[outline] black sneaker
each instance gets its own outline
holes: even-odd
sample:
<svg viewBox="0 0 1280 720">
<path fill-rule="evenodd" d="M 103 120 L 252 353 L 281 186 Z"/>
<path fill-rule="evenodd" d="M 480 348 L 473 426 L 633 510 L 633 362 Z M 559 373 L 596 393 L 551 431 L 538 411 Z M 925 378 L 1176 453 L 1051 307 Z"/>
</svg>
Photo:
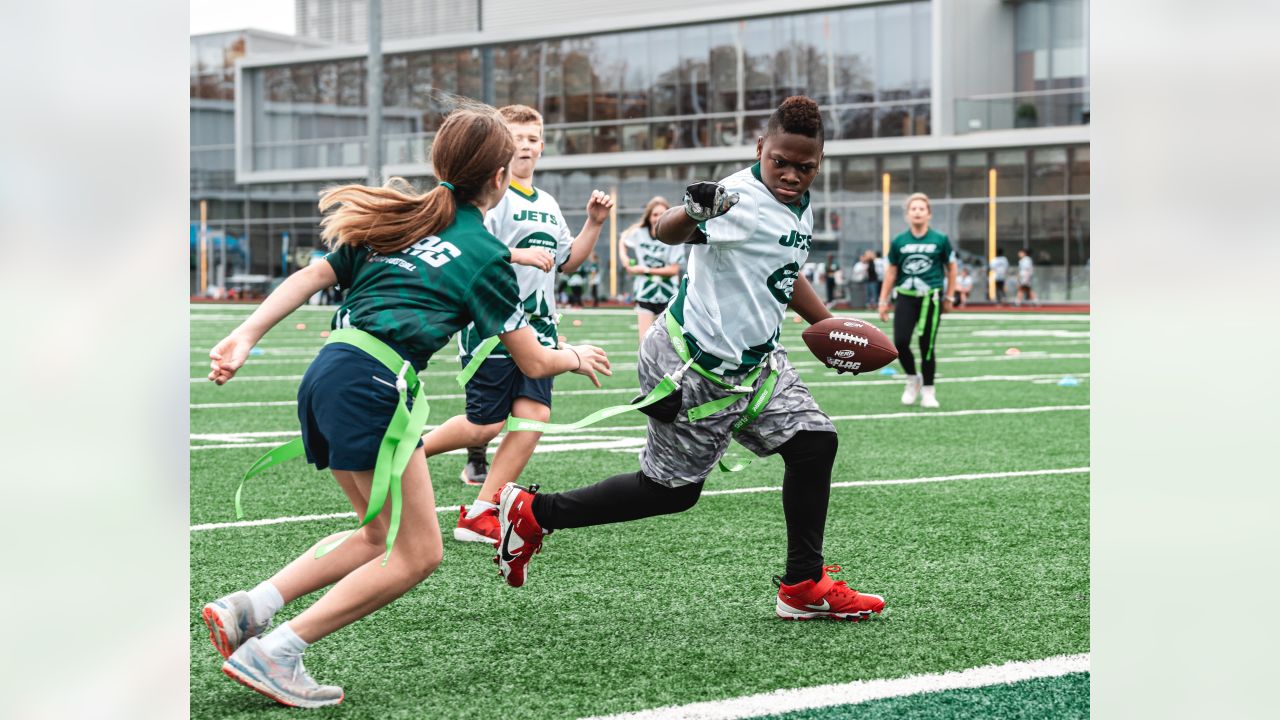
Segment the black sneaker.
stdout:
<svg viewBox="0 0 1280 720">
<path fill-rule="evenodd" d="M 476 486 L 483 485 L 487 478 L 488 466 L 485 446 L 468 448 L 468 460 L 461 472 L 460 478 L 463 483 Z"/>
</svg>

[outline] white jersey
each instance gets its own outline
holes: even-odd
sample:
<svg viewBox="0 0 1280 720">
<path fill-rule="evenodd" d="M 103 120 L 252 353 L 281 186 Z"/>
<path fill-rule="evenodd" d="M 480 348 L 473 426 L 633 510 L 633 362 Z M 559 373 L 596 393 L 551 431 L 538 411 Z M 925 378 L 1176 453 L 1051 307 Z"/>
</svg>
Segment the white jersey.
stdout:
<svg viewBox="0 0 1280 720">
<path fill-rule="evenodd" d="M 812 245 L 813 215 L 807 192 L 796 205 L 781 204 L 761 182 L 758 163 L 720 181 L 729 192 L 739 193 L 740 201 L 725 214 L 701 224 L 707 243 L 690 246 L 687 277 L 669 312 L 681 324 L 697 361 L 703 368 L 718 374 L 739 374 L 757 365 L 776 347 L 785 310 L 793 297 L 794 285 Z"/>
<path fill-rule="evenodd" d="M 1018 278 L 1020 283 L 1027 284 L 1032 280 L 1034 272 L 1034 267 L 1033 262 L 1029 256 L 1025 256 L 1019 259 L 1018 266 Z"/>
<path fill-rule="evenodd" d="M 488 211 L 485 217 L 485 228 L 509 248 L 540 248 L 554 254 L 556 270 L 570 257 L 573 238 L 557 202 L 551 195 L 535 188 L 530 195 L 512 184 L 497 205 Z M 535 267 L 513 264 L 519 288 L 519 299 L 529 323 L 543 346 L 555 347 L 557 343 L 557 330 L 555 322 L 556 271 L 545 272 Z M 460 354 L 465 362 L 484 338 L 479 336 L 472 324 L 459 333 Z M 510 356 L 504 346 L 500 344 L 491 353 L 497 356 Z M 517 329 L 514 320 L 503 332 Z"/>
<path fill-rule="evenodd" d="M 637 266 L 648 268 L 659 268 L 684 262 L 686 250 L 683 245 L 669 245 L 650 236 L 648 230 L 641 226 L 627 231 L 623 236 L 623 243 L 633 251 Z M 675 294 L 678 284 L 678 276 L 663 276 L 637 275 L 634 282 L 635 301 L 662 304 L 668 303 Z"/>
<path fill-rule="evenodd" d="M 995 280 L 1002 282 L 1006 279 L 1009 263 L 1007 258 L 1003 256 L 997 256 L 990 261 L 990 269 L 993 271 Z"/>
</svg>

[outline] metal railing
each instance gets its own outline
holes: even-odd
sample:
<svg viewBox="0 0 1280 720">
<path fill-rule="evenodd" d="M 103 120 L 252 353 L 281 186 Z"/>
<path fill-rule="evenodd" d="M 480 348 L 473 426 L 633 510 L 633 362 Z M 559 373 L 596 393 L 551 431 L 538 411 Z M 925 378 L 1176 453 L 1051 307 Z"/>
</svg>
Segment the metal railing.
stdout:
<svg viewBox="0 0 1280 720">
<path fill-rule="evenodd" d="M 1089 124 L 1090 92 L 1088 88 L 1071 88 L 1067 89 L 983 95 L 955 99 L 955 134 L 961 134 L 994 130 Z"/>
</svg>

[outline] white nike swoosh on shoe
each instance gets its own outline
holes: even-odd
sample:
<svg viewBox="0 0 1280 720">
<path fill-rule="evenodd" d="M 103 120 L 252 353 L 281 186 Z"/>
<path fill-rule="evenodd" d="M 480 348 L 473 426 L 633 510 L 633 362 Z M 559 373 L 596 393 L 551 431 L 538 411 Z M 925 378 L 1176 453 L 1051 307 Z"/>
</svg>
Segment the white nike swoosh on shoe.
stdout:
<svg viewBox="0 0 1280 720">
<path fill-rule="evenodd" d="M 829 601 L 823 599 L 823 600 L 821 605 L 814 605 L 806 604 L 805 607 L 810 610 L 817 611 L 830 611 L 830 606 Z"/>
</svg>

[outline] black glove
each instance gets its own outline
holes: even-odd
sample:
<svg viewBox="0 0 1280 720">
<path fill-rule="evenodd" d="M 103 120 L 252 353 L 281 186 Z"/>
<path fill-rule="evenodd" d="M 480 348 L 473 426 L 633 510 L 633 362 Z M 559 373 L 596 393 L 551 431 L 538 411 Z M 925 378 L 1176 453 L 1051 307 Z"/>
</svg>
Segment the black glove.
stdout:
<svg viewBox="0 0 1280 720">
<path fill-rule="evenodd" d="M 739 193 L 730 193 L 719 183 L 707 181 L 698 181 L 687 186 L 684 198 L 685 213 L 694 220 L 701 223 L 724 214 L 738 202 L 740 198 Z"/>
</svg>

